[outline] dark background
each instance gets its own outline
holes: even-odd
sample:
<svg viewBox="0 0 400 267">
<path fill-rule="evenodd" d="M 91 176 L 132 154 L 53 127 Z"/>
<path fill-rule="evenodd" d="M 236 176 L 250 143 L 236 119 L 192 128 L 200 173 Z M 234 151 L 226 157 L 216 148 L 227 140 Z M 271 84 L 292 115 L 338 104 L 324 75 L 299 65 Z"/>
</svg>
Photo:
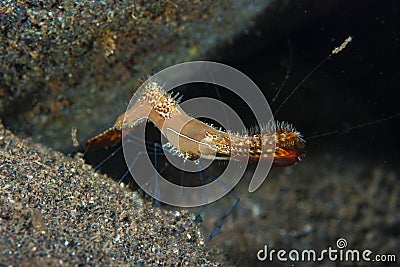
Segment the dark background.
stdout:
<svg viewBox="0 0 400 267">
<path fill-rule="evenodd" d="M 356 157 L 378 157 L 392 164 L 396 163 L 400 141 L 398 140 L 399 122 L 398 117 L 391 120 L 347 132 L 351 127 L 389 117 L 400 112 L 398 100 L 400 35 L 399 28 L 399 4 L 395 1 L 387 1 L 383 4 L 372 1 L 337 1 L 333 4 L 324 4 L 311 1 L 286 6 L 272 14 L 269 10 L 259 18 L 253 28 L 229 45 L 216 52 L 216 59 L 237 68 L 252 78 L 263 91 L 267 98 L 271 100 L 284 79 L 290 64 L 290 48 L 292 52 L 292 62 L 289 78 L 276 102 L 271 104 L 272 110 L 276 109 L 293 88 L 323 59 L 346 38 L 351 35 L 353 40 L 344 51 L 334 56 L 312 75 L 278 112 L 275 119 L 293 123 L 306 138 L 327 132 L 338 130 L 346 134 L 317 138 L 309 142 L 309 153 L 318 148 L 324 151 L 336 150 L 341 154 L 352 154 Z"/>
<path fill-rule="evenodd" d="M 372 245 L 367 240 L 371 231 L 381 233 L 375 244 L 375 250 L 385 250 L 378 242 L 390 243 L 385 235 L 396 237 L 400 233 L 392 230 L 399 227 L 399 220 L 380 215 L 377 223 L 362 214 L 351 219 L 343 217 L 334 208 L 328 216 L 317 212 L 311 212 L 300 216 L 282 215 L 280 209 L 282 203 L 278 199 L 283 197 L 293 209 L 282 211 L 291 214 L 300 199 L 316 210 L 335 201 L 330 194 L 339 194 L 339 199 L 347 199 L 346 188 L 350 188 L 350 199 L 338 205 L 343 209 L 356 207 L 363 214 L 365 209 L 376 210 L 362 201 L 368 190 L 375 190 L 381 194 L 394 194 L 396 198 L 399 192 L 391 192 L 389 188 L 400 182 L 398 174 L 399 166 L 399 85 L 400 34 L 399 3 L 395 1 L 378 2 L 374 1 L 291 1 L 286 5 L 281 5 L 273 11 L 268 10 L 258 18 L 254 26 L 231 43 L 217 50 L 207 57 L 237 68 L 252 78 L 263 91 L 269 101 L 273 98 L 290 68 L 289 77 L 278 100 L 270 105 L 273 111 L 312 69 L 325 58 L 350 35 L 354 39 L 343 51 L 335 55 L 310 76 L 301 87 L 278 112 L 274 119 L 291 122 L 307 138 L 307 153 L 303 163 L 288 170 L 274 170 L 256 196 L 246 196 L 247 182 L 241 183 L 236 190 L 243 199 L 252 198 L 266 209 L 264 217 L 260 222 L 261 228 L 256 228 L 257 222 L 248 215 L 245 201 L 233 216 L 232 223 L 215 241 L 217 246 L 224 247 L 236 265 L 265 264 L 255 261 L 255 253 L 263 243 L 274 244 L 276 248 L 296 248 L 301 249 L 325 247 L 336 242 L 332 236 L 344 236 L 353 241 L 352 247 Z M 308 224 L 318 229 L 302 237 L 278 239 L 264 238 L 282 229 L 301 227 Z M 373 172 L 377 167 L 389 172 L 396 171 L 395 181 L 384 178 L 382 183 L 375 183 Z M 287 200 L 284 193 L 275 198 L 270 196 L 271 190 L 288 191 L 296 195 L 296 201 Z M 377 198 L 366 200 L 366 203 L 373 203 L 385 209 L 387 202 Z M 324 183 L 331 184 L 319 192 L 310 194 Z M 315 136 L 336 130 L 340 133 L 319 137 Z M 365 187 L 365 192 L 356 192 L 352 187 Z M 329 237 L 319 234 L 326 231 L 333 231 Z M 253 232 L 252 238 L 245 237 L 247 232 Z M 277 223 L 274 217 L 286 217 Z M 389 246 L 386 250 L 396 252 Z M 279 178 L 281 174 L 289 179 Z M 353 203 L 363 202 L 360 206 Z M 358 168 L 362 169 L 360 176 Z M 337 228 L 331 228 L 337 223 Z"/>
</svg>

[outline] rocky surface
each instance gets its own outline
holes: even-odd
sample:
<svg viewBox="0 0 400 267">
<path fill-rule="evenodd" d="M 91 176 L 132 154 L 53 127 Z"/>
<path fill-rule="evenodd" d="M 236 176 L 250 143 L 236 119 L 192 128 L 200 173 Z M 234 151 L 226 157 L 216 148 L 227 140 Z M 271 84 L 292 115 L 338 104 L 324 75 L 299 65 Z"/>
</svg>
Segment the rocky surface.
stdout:
<svg viewBox="0 0 400 267">
<path fill-rule="evenodd" d="M 6 126 L 11 128 L 18 134 L 32 137 L 35 141 L 48 145 L 55 149 L 66 151 L 70 145 L 69 134 L 72 127 L 78 128 L 82 137 L 116 119 L 114 118 L 125 109 L 124 105 L 129 101 L 138 85 L 138 80 L 166 67 L 184 61 L 203 58 L 203 53 L 230 40 L 236 35 L 252 25 L 254 17 L 268 5 L 271 1 L 157 1 L 52 1 L 5 1 L 0 8 L 0 63 L 1 72 L 0 85 L 0 116 Z"/>
<path fill-rule="evenodd" d="M 93 171 L 91 166 L 86 164 L 79 157 L 71 158 L 28 140 L 20 140 L 0 124 L 0 261 L 3 266 L 105 266 L 214 266 L 227 265 L 223 256 L 216 251 L 212 252 L 205 246 L 201 232 L 193 221 L 192 214 L 184 210 L 168 210 L 153 206 L 151 199 L 145 198 L 138 192 L 125 189 L 106 176 Z"/>
</svg>

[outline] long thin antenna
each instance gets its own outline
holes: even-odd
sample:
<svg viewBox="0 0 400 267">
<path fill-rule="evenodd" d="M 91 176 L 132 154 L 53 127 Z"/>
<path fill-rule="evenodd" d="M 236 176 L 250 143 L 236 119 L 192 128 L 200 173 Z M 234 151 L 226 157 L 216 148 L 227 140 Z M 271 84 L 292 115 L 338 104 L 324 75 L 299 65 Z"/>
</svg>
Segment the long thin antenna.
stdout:
<svg viewBox="0 0 400 267">
<path fill-rule="evenodd" d="M 310 76 L 335 54 L 337 54 L 343 50 L 344 50 L 347 45 L 352 41 L 352 36 L 349 36 L 340 46 L 333 49 L 331 53 L 316 66 L 311 70 L 311 72 L 306 75 L 304 79 L 300 81 L 300 82 L 290 93 L 275 111 L 274 114 L 274 118 L 278 112 L 285 104 L 291 97 L 294 93 L 298 91 L 298 90 Z"/>
<path fill-rule="evenodd" d="M 278 90 L 272 100 L 271 103 L 275 103 L 276 100 L 279 95 L 286 84 L 289 78 L 292 66 L 293 56 L 293 54 L 291 42 L 290 38 L 288 38 L 289 52 L 290 56 L 288 68 L 286 72 L 286 73 L 285 77 L 280 86 Z"/>
<path fill-rule="evenodd" d="M 354 130 L 370 126 L 380 123 L 384 121 L 390 120 L 395 118 L 400 117 L 400 113 L 397 113 L 390 116 L 380 119 L 375 120 L 360 124 L 349 127 L 347 127 L 343 129 L 339 129 L 332 131 L 327 132 L 319 134 L 305 138 L 305 140 L 309 140 L 317 138 L 324 136 L 324 137 L 327 136 L 339 134 L 339 135 L 344 134 L 346 134 L 351 131 Z"/>
</svg>

